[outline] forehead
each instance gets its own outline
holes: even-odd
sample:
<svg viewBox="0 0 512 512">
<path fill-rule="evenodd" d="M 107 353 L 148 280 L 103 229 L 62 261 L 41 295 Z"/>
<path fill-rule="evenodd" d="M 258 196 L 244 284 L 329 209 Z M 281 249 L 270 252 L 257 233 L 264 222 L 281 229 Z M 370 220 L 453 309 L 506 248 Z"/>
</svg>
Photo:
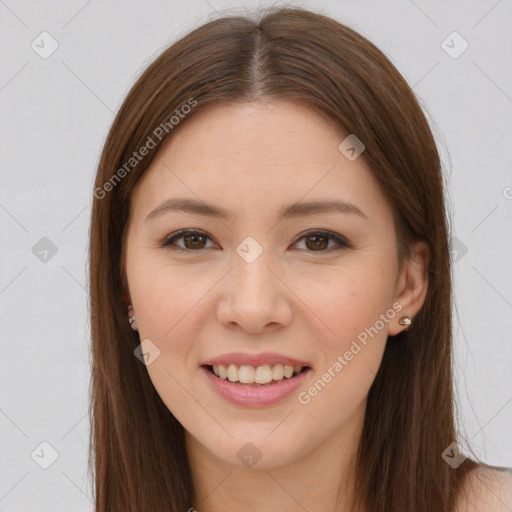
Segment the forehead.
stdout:
<svg viewBox="0 0 512 512">
<path fill-rule="evenodd" d="M 172 136 L 161 148 L 134 191 L 132 204 L 139 214 L 147 215 L 157 205 L 170 197 L 189 197 L 220 205 L 239 216 L 279 210 L 282 205 L 303 200 L 338 199 L 355 204 L 370 217 L 378 217 L 390 221 L 391 212 L 370 170 L 362 158 L 350 161 L 337 149 L 345 136 L 330 120 L 308 107 L 294 102 L 281 101 L 266 104 L 256 103 L 235 104 L 223 103 L 214 104 L 201 111 L 197 111 Z"/>
</svg>

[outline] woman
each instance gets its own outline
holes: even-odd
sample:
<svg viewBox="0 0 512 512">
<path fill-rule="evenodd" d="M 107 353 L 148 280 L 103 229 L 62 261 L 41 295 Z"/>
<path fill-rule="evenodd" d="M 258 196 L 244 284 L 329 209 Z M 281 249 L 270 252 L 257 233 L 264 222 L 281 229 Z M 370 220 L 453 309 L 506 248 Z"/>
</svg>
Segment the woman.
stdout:
<svg viewBox="0 0 512 512">
<path fill-rule="evenodd" d="M 447 222 L 439 157 L 428 124 L 409 86 L 385 56 L 364 37 L 328 17 L 297 9 L 278 9 L 255 21 L 244 17 L 221 18 L 198 28 L 165 50 L 141 75 L 122 105 L 106 140 L 96 178 L 90 240 L 90 282 L 93 361 L 91 451 L 97 511 L 139 511 L 298 510 L 359 511 L 363 512 L 509 510 L 512 483 L 504 473 L 465 457 L 458 447 L 454 423 L 451 362 L 451 288 Z"/>
</svg>

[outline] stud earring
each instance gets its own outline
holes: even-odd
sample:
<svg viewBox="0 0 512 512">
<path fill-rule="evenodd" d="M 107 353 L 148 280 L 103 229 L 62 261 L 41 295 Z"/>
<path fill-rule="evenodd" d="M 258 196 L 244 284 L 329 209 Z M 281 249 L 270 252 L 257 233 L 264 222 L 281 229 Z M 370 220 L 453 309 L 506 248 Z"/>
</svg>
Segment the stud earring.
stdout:
<svg viewBox="0 0 512 512">
<path fill-rule="evenodd" d="M 412 321 L 411 317 L 406 315 L 407 316 L 402 316 L 399 320 L 399 324 L 402 325 L 406 325 L 407 327 L 405 330 L 409 329 L 409 327 L 412 323 Z"/>
<path fill-rule="evenodd" d="M 132 325 L 134 321 L 135 323 L 136 317 L 137 316 L 130 314 L 128 319 L 131 326 Z M 133 306 L 131 305 L 132 304 L 128 305 L 128 310 L 129 314 L 133 309 Z"/>
</svg>

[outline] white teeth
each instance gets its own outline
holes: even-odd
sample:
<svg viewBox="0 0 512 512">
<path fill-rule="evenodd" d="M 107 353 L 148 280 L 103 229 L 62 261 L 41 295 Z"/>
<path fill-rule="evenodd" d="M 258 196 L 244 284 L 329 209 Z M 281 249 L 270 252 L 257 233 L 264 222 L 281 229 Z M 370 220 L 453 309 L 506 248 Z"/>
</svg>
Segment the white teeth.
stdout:
<svg viewBox="0 0 512 512">
<path fill-rule="evenodd" d="M 285 378 L 290 378 L 295 374 L 299 374 L 304 367 L 279 364 L 272 366 L 267 364 L 262 366 L 255 367 L 248 365 L 243 365 L 239 366 L 231 364 L 229 365 L 213 365 L 213 371 L 215 375 L 223 379 L 232 382 L 239 382 L 243 384 L 267 384 L 273 381 L 279 381 Z"/>
<path fill-rule="evenodd" d="M 227 367 L 224 365 L 218 365 L 218 376 L 223 379 L 227 379 Z"/>
<path fill-rule="evenodd" d="M 245 365 L 241 365 L 238 371 L 238 381 L 242 383 L 253 383 L 254 381 L 255 371 L 254 367 Z"/>
<path fill-rule="evenodd" d="M 266 384 L 271 382 L 273 378 L 272 375 L 272 371 L 270 365 L 265 365 L 256 368 L 254 376 L 254 382 L 258 383 L 259 384 Z"/>
<path fill-rule="evenodd" d="M 284 366 L 281 364 L 276 364 L 272 369 L 272 376 L 273 380 L 282 380 L 284 376 Z"/>
<path fill-rule="evenodd" d="M 292 366 L 285 366 L 284 369 L 284 376 L 288 378 L 292 377 L 292 376 L 294 372 L 294 367 Z"/>
<path fill-rule="evenodd" d="M 233 365 L 229 365 L 227 371 L 227 377 L 229 381 L 233 382 L 237 382 L 238 380 L 238 368 Z"/>
</svg>

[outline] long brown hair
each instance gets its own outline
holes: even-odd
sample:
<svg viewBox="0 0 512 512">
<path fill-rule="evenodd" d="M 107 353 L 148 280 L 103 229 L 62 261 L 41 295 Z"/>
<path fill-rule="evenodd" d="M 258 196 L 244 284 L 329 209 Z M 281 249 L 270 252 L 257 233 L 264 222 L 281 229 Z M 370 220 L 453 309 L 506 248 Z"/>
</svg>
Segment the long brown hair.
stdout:
<svg viewBox="0 0 512 512">
<path fill-rule="evenodd" d="M 124 296 L 126 285 L 123 263 L 125 229 L 129 213 L 131 192 L 163 142 L 206 105 L 216 101 L 296 100 L 328 116 L 343 133 L 356 135 L 365 145 L 364 157 L 393 209 L 402 261 L 412 240 L 426 240 L 430 250 L 428 295 L 410 330 L 388 339 L 382 363 L 369 392 L 365 420 L 355 471 L 357 504 L 368 512 L 427 511 L 451 512 L 464 476 L 478 464 L 469 458 L 455 470 L 440 455 L 456 439 L 452 379 L 452 295 L 447 218 L 440 160 L 429 125 L 410 87 L 385 55 L 365 38 L 347 26 L 325 16 L 300 9 L 275 9 L 263 12 L 260 18 L 232 16 L 207 22 L 167 48 L 146 69 L 131 88 L 114 121 L 104 145 L 96 177 L 90 234 L 90 302 L 92 349 L 91 414 L 91 467 L 97 512 L 143 512 L 186 511 L 196 502 L 184 440 L 184 429 L 157 395 L 146 369 L 133 354 L 141 339 L 129 327 Z M 142 146 L 150 148 L 144 157 L 133 159 Z"/>
</svg>

